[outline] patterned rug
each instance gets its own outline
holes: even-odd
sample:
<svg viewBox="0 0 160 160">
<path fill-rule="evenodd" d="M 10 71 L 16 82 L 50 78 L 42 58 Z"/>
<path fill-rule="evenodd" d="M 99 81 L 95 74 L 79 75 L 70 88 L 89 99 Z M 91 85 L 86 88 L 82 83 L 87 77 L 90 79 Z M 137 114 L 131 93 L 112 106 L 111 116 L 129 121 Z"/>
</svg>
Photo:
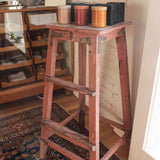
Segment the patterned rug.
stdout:
<svg viewBox="0 0 160 160">
<path fill-rule="evenodd" d="M 40 123 L 42 114 L 42 107 L 39 107 L 34 109 L 11 116 L 0 120 L 0 157 L 5 154 L 4 160 L 39 160 L 40 158 L 39 154 L 40 146 L 40 135 L 41 127 Z M 58 144 L 77 154 L 87 160 L 89 156 L 89 155 L 88 151 L 82 148 L 72 144 L 69 142 L 55 135 L 54 134 L 51 138 L 51 139 Z M 70 115 L 64 111 L 59 105 L 55 104 L 53 104 L 52 113 L 52 119 L 55 121 L 60 122 Z M 48 148 L 48 150 L 47 155 L 45 159 L 48 160 L 70 160 L 64 156 L 56 151 L 50 148 Z M 71 120 L 67 125 L 67 127 L 73 130 L 88 136 L 88 131 L 84 128 L 80 126 L 76 120 Z M 100 156 L 102 157 L 107 151 L 108 150 L 104 145 L 100 144 Z M 110 160 L 120 160 L 114 154 Z"/>
</svg>

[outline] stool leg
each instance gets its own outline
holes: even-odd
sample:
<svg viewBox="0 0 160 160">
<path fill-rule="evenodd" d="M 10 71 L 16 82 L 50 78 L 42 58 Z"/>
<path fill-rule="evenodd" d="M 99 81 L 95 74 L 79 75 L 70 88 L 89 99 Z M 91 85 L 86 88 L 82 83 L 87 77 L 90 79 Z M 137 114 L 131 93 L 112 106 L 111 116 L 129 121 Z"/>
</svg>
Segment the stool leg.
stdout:
<svg viewBox="0 0 160 160">
<path fill-rule="evenodd" d="M 79 84 L 86 86 L 86 44 L 82 43 L 79 43 Z M 85 95 L 83 94 L 79 94 L 79 105 L 81 109 L 83 109 L 85 106 Z M 81 110 L 79 116 L 79 122 L 83 127 L 85 124 L 85 112 L 83 110 Z"/>
<path fill-rule="evenodd" d="M 122 99 L 123 115 L 124 129 L 125 135 L 125 139 L 128 144 L 129 144 L 131 131 L 131 115 L 130 98 L 129 80 L 128 65 L 127 49 L 126 40 L 125 32 L 124 30 L 124 34 L 116 38 L 117 48 L 118 52 L 119 66 L 120 75 L 121 93 Z"/>
<path fill-rule="evenodd" d="M 57 47 L 57 39 L 52 39 L 53 33 L 53 31 L 51 31 L 49 32 L 48 49 L 47 54 L 46 71 L 46 75 L 51 77 L 55 75 L 55 65 L 56 61 Z M 53 87 L 54 87 L 53 83 L 49 82 L 48 83 L 45 79 L 44 88 L 44 95 L 43 106 L 42 119 L 45 120 L 49 120 L 51 116 L 52 103 L 53 91 Z M 45 156 L 47 151 L 47 147 L 48 145 L 42 141 L 41 140 L 40 147 L 40 155 L 41 159 L 44 159 Z M 51 136 L 50 132 L 42 125 L 41 130 L 41 137 L 42 139 L 46 139 L 50 136 Z"/>
<path fill-rule="evenodd" d="M 96 145 L 96 152 L 90 151 L 90 160 L 99 160 L 99 96 L 100 76 L 100 55 L 98 52 L 98 37 L 92 40 L 92 52 L 93 53 L 89 54 L 89 89 L 97 92 L 95 97 L 89 97 L 89 141 L 94 144 Z"/>
</svg>

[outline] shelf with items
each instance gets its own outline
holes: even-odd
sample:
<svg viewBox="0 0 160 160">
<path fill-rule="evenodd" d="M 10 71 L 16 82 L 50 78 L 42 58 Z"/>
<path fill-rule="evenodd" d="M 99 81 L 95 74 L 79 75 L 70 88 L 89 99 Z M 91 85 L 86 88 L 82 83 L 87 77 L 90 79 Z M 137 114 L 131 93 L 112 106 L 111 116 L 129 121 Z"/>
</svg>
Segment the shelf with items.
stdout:
<svg viewBox="0 0 160 160">
<path fill-rule="evenodd" d="M 34 60 L 34 64 L 37 64 L 46 62 L 47 50 L 47 46 L 43 46 L 39 47 L 36 47 L 32 48 L 32 55 Z M 56 60 L 60 60 L 65 59 L 65 53 L 63 52 L 61 53 L 57 53 L 57 55 Z"/>
<path fill-rule="evenodd" d="M 35 30 L 45 29 L 46 27 L 46 25 L 37 25 L 29 24 L 29 29 L 30 31 Z"/>
<path fill-rule="evenodd" d="M 19 50 L 15 51 L 17 52 L 12 51 L 8 52 L 4 52 L 0 54 L 0 71 L 5 70 L 16 68 L 32 65 L 33 65 L 33 61 L 30 56 L 29 50 L 27 48 L 26 53 L 23 52 Z"/>
<path fill-rule="evenodd" d="M 16 68 L 8 70 L 0 71 L 0 78 L 1 84 L 1 88 L 5 88 L 18 85 L 27 83 L 35 81 L 35 77 L 32 66 L 29 66 L 21 68 Z"/>
<path fill-rule="evenodd" d="M 68 74 L 68 71 L 64 64 L 63 60 L 58 60 L 57 59 L 56 64 L 55 76 L 63 76 Z M 40 64 L 36 64 L 35 67 L 37 80 L 40 80 L 44 79 L 45 71 L 46 67 L 45 69 L 45 63 L 38 63 Z"/>
<path fill-rule="evenodd" d="M 31 44 L 32 47 L 45 46 L 49 45 L 48 44 L 48 41 L 32 41 Z"/>
<path fill-rule="evenodd" d="M 44 81 L 42 80 L 40 81 L 35 81 L 30 83 L 22 84 L 17 86 L 6 88 L 5 89 L 1 88 L 0 95 L 1 99 L 0 97 L 0 104 L 5 103 L 10 101 L 14 101 L 19 99 L 31 96 L 38 94 L 43 93 L 44 89 Z M 59 77 L 64 80 L 71 81 L 72 81 L 72 75 L 69 74 Z M 59 89 L 62 87 L 60 86 L 55 85 L 54 88 L 54 90 Z"/>
<path fill-rule="evenodd" d="M 58 12 L 56 7 L 44 7 L 42 8 L 34 8 L 28 9 L 30 8 L 20 10 L 10 11 L 8 13 L 15 13 L 20 19 L 22 15 L 22 20 L 18 23 L 17 18 L 12 15 L 8 14 L 8 18 L 12 21 L 6 21 L 6 17 L 2 15 L 2 20 L 0 20 L 0 104 L 38 94 L 43 93 L 44 89 L 44 72 L 36 72 L 36 65 L 43 64 L 45 65 L 46 61 L 47 54 L 48 36 L 48 29 L 45 28 L 47 23 L 39 25 L 35 25 L 30 23 L 27 19 L 27 13 L 40 14 L 41 18 L 45 12 L 47 16 L 47 14 Z M 73 79 L 73 74 L 70 74 L 68 67 L 64 66 L 59 72 L 56 72 L 56 76 L 58 76 L 65 80 L 72 81 Z M 23 71 L 27 79 L 22 79 L 17 81 L 11 82 L 8 78 L 9 75 L 21 76 L 23 75 Z M 57 52 L 57 61 L 60 60 L 65 61 L 65 57 L 66 53 L 64 52 Z M 7 23 L 8 24 L 16 21 L 19 25 L 14 25 L 14 29 L 10 24 L 8 29 Z M 60 89 L 60 86 L 55 86 L 55 89 Z M 18 56 L 17 58 L 17 54 L 24 55 L 24 57 Z M 4 11 L 5 15 L 8 11 Z M 39 54 L 36 50 L 40 50 Z M 14 21 L 13 22 L 11 17 L 13 17 Z M 71 62 L 73 64 L 73 58 Z M 18 38 L 23 37 L 20 39 L 16 39 Z M 22 33 L 19 35 L 20 31 Z M 16 57 L 18 60 L 16 61 Z"/>
</svg>

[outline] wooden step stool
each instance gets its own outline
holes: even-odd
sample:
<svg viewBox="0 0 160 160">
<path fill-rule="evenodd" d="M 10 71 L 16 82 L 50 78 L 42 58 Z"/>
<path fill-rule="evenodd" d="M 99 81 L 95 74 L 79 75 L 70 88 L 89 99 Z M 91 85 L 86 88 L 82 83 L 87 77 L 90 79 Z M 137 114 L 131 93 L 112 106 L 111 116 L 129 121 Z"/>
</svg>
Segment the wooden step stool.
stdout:
<svg viewBox="0 0 160 160">
<path fill-rule="evenodd" d="M 58 145 L 50 140 L 49 141 L 49 137 L 55 134 L 79 146 L 89 150 L 89 160 L 99 160 L 99 120 L 102 120 L 120 129 L 124 130 L 124 135 L 104 156 L 101 160 L 108 160 L 125 141 L 128 145 L 130 141 L 131 127 L 130 104 L 129 83 L 127 53 L 125 31 L 125 27 L 131 23 L 126 22 L 104 28 L 94 28 L 87 26 L 63 25 L 56 24 L 48 25 L 49 31 L 49 35 L 48 48 L 46 69 L 45 82 L 44 96 L 43 109 L 42 122 L 41 137 L 40 154 L 42 159 L 44 158 L 47 151 L 47 147 L 49 146 L 53 148 L 67 157 L 73 160 L 84 160 L 77 155 Z M 99 116 L 99 97 L 100 75 L 100 46 L 101 42 L 108 41 L 116 37 L 117 46 L 119 63 L 120 79 L 122 100 L 123 112 L 123 116 L 124 126 L 117 123 Z M 57 50 L 57 44 L 58 40 L 65 40 L 74 42 L 78 42 L 79 46 L 79 84 L 75 84 L 55 77 L 55 66 Z M 53 90 L 54 84 L 63 86 L 65 88 L 75 91 L 79 92 L 79 109 L 59 124 L 50 120 L 51 114 L 52 102 Z M 76 116 L 79 115 L 80 124 L 84 126 L 85 102 L 85 95 L 89 95 L 89 137 L 80 134 L 65 127 L 66 124 L 70 121 Z M 85 87 L 86 81 L 86 45 L 90 46 L 89 47 L 89 88 Z"/>
</svg>

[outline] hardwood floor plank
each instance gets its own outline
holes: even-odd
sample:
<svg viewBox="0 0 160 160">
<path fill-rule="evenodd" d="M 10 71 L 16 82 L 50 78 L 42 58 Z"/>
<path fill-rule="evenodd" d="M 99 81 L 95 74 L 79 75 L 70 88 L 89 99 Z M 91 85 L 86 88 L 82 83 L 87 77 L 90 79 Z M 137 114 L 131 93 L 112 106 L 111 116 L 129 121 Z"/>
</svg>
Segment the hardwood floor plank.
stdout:
<svg viewBox="0 0 160 160">
<path fill-rule="evenodd" d="M 8 103 L 2 104 L 0 106 L 0 119 L 14 114 L 29 110 L 37 107 L 42 106 L 43 100 L 38 99 L 36 96 L 32 96 L 34 97 L 30 97 L 16 101 Z M 119 139 L 119 136 L 114 132 L 112 127 L 107 124 L 106 125 L 103 121 L 101 124 L 100 122 L 100 139 L 103 144 L 110 149 L 115 142 Z M 67 96 L 64 94 L 58 94 L 54 96 L 53 101 L 54 102 L 58 104 L 62 107 L 69 113 L 73 113 L 78 107 L 78 100 L 75 96 L 71 95 L 72 96 Z M 118 157 L 122 160 L 128 160 L 128 155 L 129 151 L 126 145 L 122 145 L 116 153 Z M 88 116 L 87 117 L 86 115 L 85 120 L 86 118 L 85 127 L 88 128 Z M 79 120 L 77 115 L 75 119 Z"/>
</svg>

